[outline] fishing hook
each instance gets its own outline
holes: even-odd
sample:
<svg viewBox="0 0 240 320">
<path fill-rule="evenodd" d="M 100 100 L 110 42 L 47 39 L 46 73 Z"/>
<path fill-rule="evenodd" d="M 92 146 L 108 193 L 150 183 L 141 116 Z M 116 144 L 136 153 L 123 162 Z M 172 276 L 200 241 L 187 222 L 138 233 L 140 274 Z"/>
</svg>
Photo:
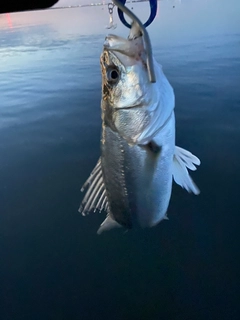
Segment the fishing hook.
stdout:
<svg viewBox="0 0 240 320">
<path fill-rule="evenodd" d="M 149 26 L 151 24 L 155 17 L 157 13 L 157 0 L 149 0 L 150 8 L 150 15 L 147 21 L 143 24 L 145 28 Z M 118 9 L 118 14 L 119 18 L 121 21 L 126 27 L 131 28 L 131 26 L 125 19 L 124 14 L 123 16 L 123 12 L 119 7 Z M 124 6 L 126 2 L 126 0 L 120 0 L 120 1 Z"/>
<path fill-rule="evenodd" d="M 155 83 L 156 81 L 153 63 L 153 59 L 152 52 L 151 42 L 147 31 L 145 27 L 141 22 L 137 16 L 123 4 L 119 1 L 123 1 L 121 0 L 112 0 L 113 3 L 132 20 L 137 23 L 143 35 L 144 40 L 146 49 L 147 62 L 147 66 L 149 79 L 150 82 Z"/>
</svg>

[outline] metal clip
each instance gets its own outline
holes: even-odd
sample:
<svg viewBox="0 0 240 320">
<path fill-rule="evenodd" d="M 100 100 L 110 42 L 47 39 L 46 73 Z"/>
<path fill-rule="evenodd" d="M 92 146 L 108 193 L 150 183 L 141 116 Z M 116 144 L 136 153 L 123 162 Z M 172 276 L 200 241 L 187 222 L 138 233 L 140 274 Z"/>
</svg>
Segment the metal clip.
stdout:
<svg viewBox="0 0 240 320">
<path fill-rule="evenodd" d="M 149 81 L 153 83 L 156 82 L 155 74 L 154 69 L 153 62 L 152 51 L 151 42 L 147 31 L 145 27 L 134 13 L 130 10 L 123 4 L 118 0 L 112 0 L 115 5 L 123 12 L 128 15 L 128 17 L 138 24 L 141 31 L 142 32 L 145 44 L 147 59 L 147 67 L 148 71 Z M 121 0 L 121 1 L 125 1 L 123 0 Z"/>
<path fill-rule="evenodd" d="M 115 6 L 115 4 L 113 3 L 108 3 L 108 7 L 109 17 L 110 15 L 109 20 L 109 25 L 105 27 L 107 28 L 105 29 L 115 29 L 117 26 L 117 24 L 114 24 L 113 19 L 113 10 Z"/>
</svg>

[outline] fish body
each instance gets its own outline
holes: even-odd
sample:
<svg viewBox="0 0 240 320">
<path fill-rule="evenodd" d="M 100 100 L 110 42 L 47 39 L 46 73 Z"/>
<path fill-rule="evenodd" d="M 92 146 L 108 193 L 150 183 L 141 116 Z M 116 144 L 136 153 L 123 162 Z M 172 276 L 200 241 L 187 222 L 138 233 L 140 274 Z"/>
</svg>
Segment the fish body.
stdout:
<svg viewBox="0 0 240 320">
<path fill-rule="evenodd" d="M 104 49 L 100 59 L 102 74 L 102 100 L 101 104 L 102 118 L 101 156 L 96 166 L 84 186 L 88 186 L 88 190 L 83 200 L 80 210 L 84 215 L 92 210 L 103 209 L 107 212 L 107 217 L 101 225 L 98 232 L 121 226 L 130 229 L 134 226 L 151 227 L 157 224 L 162 220 L 167 218 L 166 214 L 171 195 L 173 177 L 178 184 L 197 195 L 199 191 L 189 175 L 187 168 L 194 170 L 200 163 L 199 159 L 186 150 L 175 146 L 175 118 L 174 113 L 175 99 L 173 89 L 163 72 L 161 67 L 154 59 L 154 68 L 156 76 L 156 83 L 149 83 L 146 62 L 146 56 L 142 37 L 137 28 L 133 27 L 127 40 L 113 35 L 107 37 L 104 44 Z"/>
</svg>

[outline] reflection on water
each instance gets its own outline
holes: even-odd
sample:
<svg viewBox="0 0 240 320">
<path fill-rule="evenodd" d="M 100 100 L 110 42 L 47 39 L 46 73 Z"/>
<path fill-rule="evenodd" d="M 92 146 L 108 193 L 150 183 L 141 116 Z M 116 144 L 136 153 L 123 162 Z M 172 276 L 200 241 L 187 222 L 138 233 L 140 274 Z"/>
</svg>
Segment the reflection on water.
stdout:
<svg viewBox="0 0 240 320">
<path fill-rule="evenodd" d="M 161 3 L 159 17 L 149 29 L 156 58 L 160 61 L 176 93 L 177 143 L 200 157 L 203 163 L 193 177 L 203 193 L 195 198 L 174 185 L 168 216 L 170 220 L 150 230 L 134 230 L 125 234 L 118 230 L 96 237 L 96 231 L 105 214 L 98 214 L 83 218 L 77 212 L 82 196 L 80 189 L 99 157 L 101 79 L 99 61 L 108 20 L 107 10 L 100 7 L 11 14 L 0 16 L 0 53 L 1 57 L 0 76 L 0 179 L 0 235 L 1 261 L 0 268 L 2 296 L 0 313 L 2 319 L 198 319 L 238 319 L 238 302 L 239 286 L 237 273 L 239 253 L 238 244 L 239 240 L 238 231 L 240 204 L 238 192 L 240 149 L 240 101 L 239 94 L 240 72 L 240 50 L 238 22 L 235 11 L 225 6 L 219 9 L 216 19 L 209 19 L 215 9 L 210 1 L 178 6 L 173 13 L 171 1 Z M 143 16 L 147 10 L 146 3 L 134 5 L 134 10 Z M 126 29 L 119 24 L 116 33 L 126 35 Z"/>
</svg>

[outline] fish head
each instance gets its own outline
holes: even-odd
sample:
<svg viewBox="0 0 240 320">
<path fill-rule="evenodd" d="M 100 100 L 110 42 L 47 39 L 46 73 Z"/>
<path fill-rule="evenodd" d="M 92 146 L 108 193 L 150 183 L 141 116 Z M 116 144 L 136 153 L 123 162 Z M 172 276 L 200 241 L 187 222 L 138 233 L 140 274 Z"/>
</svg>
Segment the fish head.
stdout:
<svg viewBox="0 0 240 320">
<path fill-rule="evenodd" d="M 151 85 L 148 78 L 148 73 L 146 61 L 146 55 L 142 35 L 138 32 L 133 35 L 133 27 L 127 40 L 124 38 L 114 35 L 108 35 L 105 40 L 104 47 L 100 60 L 102 72 L 102 94 L 103 100 L 107 101 L 108 105 L 114 109 L 124 109 L 143 105 L 149 92 L 149 88 Z"/>
<path fill-rule="evenodd" d="M 106 37 L 103 50 L 100 61 L 102 72 L 102 120 L 130 144 L 147 144 L 154 136 L 165 124 L 170 117 L 174 107 L 174 95 L 173 90 L 162 70 L 162 68 L 153 57 L 154 70 L 156 77 L 156 83 L 151 83 L 148 76 L 147 57 L 142 33 L 138 25 L 133 23 L 129 35 L 127 39 L 111 34 Z"/>
</svg>

